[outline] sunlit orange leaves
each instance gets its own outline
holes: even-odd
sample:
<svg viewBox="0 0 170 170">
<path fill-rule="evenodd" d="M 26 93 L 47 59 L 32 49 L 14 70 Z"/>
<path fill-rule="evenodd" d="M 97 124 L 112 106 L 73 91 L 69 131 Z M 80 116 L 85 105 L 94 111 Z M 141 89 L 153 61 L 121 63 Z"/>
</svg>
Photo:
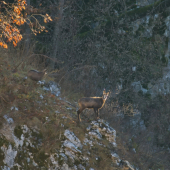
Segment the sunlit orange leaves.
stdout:
<svg viewBox="0 0 170 170">
<path fill-rule="evenodd" d="M 16 44 L 22 39 L 22 35 L 18 34 L 17 33 L 14 37 L 13 35 L 13 43 L 14 47 L 18 45 Z"/>
<path fill-rule="evenodd" d="M 13 43 L 14 47 L 18 45 L 16 44 L 14 40 Z"/>
<path fill-rule="evenodd" d="M 2 28 L 5 28 L 3 32 L 3 34 L 6 38 L 8 43 L 9 42 L 13 42 L 14 47 L 18 45 L 16 44 L 22 39 L 22 35 L 21 35 L 19 30 L 15 26 L 8 24 L 10 23 L 3 22 L 2 24 Z M 7 44 L 2 42 L 3 41 L 0 41 L 0 45 L 4 48 L 7 48 Z"/>
<path fill-rule="evenodd" d="M 7 45 L 5 42 L 11 42 L 13 43 L 14 47 L 18 45 L 16 44 L 22 39 L 22 35 L 20 33 L 19 28 L 18 30 L 17 25 L 19 26 L 24 24 L 26 21 L 23 17 L 22 10 L 25 10 L 26 2 L 26 0 L 15 0 L 15 2 L 13 3 L 7 3 L 4 1 L 3 0 L 3 4 L 8 5 L 4 8 L 6 8 L 7 14 L 5 14 L 5 17 L 3 13 L 0 13 L 0 26 L 2 30 L 0 40 L 0 46 L 4 48 L 5 48 L 9 47 Z M 12 14 L 11 12 L 11 8 L 14 12 Z M 5 39 L 5 41 L 4 43 L 3 39 Z"/>
<path fill-rule="evenodd" d="M 14 8 L 14 12 L 16 12 L 19 16 L 21 12 L 21 10 L 20 12 L 19 7 L 15 6 Z"/>
<path fill-rule="evenodd" d="M 9 48 L 6 46 L 8 45 L 2 42 L 0 42 L 0 46 L 4 48 Z"/>
<path fill-rule="evenodd" d="M 47 23 L 47 19 L 45 17 L 44 19 L 44 23 Z"/>
<path fill-rule="evenodd" d="M 18 4 L 17 5 L 19 9 L 19 10 L 23 10 L 24 9 L 25 11 L 26 1 L 27 0 L 18 0 Z"/>
<path fill-rule="evenodd" d="M 14 19 L 13 22 L 14 23 L 20 26 L 21 25 L 22 25 L 27 21 L 25 19 L 18 17 L 20 19 Z"/>
<path fill-rule="evenodd" d="M 21 42 L 22 36 L 19 29 L 21 25 L 22 25 L 27 22 L 27 23 L 34 34 L 37 35 L 37 33 L 41 33 L 43 31 L 49 32 L 46 29 L 45 31 L 45 27 L 40 24 L 36 17 L 32 16 L 33 19 L 31 20 L 29 14 L 30 13 L 37 14 L 40 12 L 39 9 L 35 8 L 32 6 L 26 4 L 26 0 L 13 0 L 15 1 L 11 3 L 3 1 L 2 2 L 6 12 L 0 12 L 0 26 L 1 30 L 0 35 L 0 46 L 4 48 L 5 48 L 9 47 L 7 45 L 8 42 L 12 42 L 14 46 L 15 47 L 20 40 Z M 44 18 L 44 21 L 45 23 L 53 20 L 51 18 L 48 14 L 45 15 L 39 14 L 40 16 Z M 26 17 L 28 17 L 29 15 L 29 18 Z"/>
<path fill-rule="evenodd" d="M 23 14 L 20 13 L 22 12 L 20 11 L 25 10 L 26 2 L 26 0 L 18 0 L 18 4 L 17 4 L 13 6 L 14 10 L 14 12 L 17 14 L 11 17 L 13 21 L 13 23 L 14 23 L 20 26 L 21 25 L 22 25 L 27 21 L 23 18 Z"/>
<path fill-rule="evenodd" d="M 22 10 L 25 10 L 26 2 L 26 0 L 18 0 L 18 2 L 15 6 L 14 4 L 14 12 L 18 15 L 20 15 Z"/>
<path fill-rule="evenodd" d="M 51 17 L 47 14 L 44 16 L 44 22 L 46 23 L 50 21 L 52 21 Z"/>
</svg>

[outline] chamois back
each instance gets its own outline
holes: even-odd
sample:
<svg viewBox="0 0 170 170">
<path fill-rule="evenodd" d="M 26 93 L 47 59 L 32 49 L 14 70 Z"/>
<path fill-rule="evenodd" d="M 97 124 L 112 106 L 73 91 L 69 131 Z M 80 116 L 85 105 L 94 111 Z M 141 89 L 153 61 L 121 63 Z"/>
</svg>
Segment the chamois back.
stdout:
<svg viewBox="0 0 170 170">
<path fill-rule="evenodd" d="M 79 99 L 78 103 L 80 107 L 85 108 L 101 108 L 105 102 L 102 97 L 86 97 Z"/>
<path fill-rule="evenodd" d="M 32 70 L 28 71 L 28 72 L 27 76 L 32 80 L 34 81 L 38 81 L 42 80 L 43 77 L 46 73 L 47 75 L 46 70 L 47 69 L 43 70 L 44 71 L 40 72 L 36 70 Z"/>
</svg>

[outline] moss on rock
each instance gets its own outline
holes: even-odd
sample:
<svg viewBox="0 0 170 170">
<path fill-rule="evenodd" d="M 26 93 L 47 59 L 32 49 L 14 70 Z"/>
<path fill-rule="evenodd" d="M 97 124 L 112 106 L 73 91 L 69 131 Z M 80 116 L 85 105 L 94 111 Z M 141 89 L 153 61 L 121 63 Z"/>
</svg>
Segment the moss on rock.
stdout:
<svg viewBox="0 0 170 170">
<path fill-rule="evenodd" d="M 17 138 L 21 139 L 21 135 L 23 134 L 23 130 L 22 130 L 21 126 L 16 126 L 14 130 L 14 134 Z"/>
<path fill-rule="evenodd" d="M 42 167 L 46 165 L 47 164 L 46 160 L 49 156 L 50 155 L 46 155 L 44 151 L 40 151 L 40 152 L 36 154 L 34 158 L 35 162 L 40 166 L 38 167 Z"/>
</svg>

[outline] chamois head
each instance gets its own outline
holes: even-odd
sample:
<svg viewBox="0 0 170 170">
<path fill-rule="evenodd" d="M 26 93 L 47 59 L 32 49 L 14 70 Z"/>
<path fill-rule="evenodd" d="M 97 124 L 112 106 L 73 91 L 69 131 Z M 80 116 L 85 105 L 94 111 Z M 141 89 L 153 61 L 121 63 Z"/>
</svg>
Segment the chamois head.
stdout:
<svg viewBox="0 0 170 170">
<path fill-rule="evenodd" d="M 110 90 L 107 94 L 105 89 L 104 88 L 103 92 L 103 96 L 101 97 L 105 100 L 106 100 L 110 92 Z"/>
<path fill-rule="evenodd" d="M 42 72 L 40 72 L 36 70 L 32 70 L 28 71 L 27 77 L 28 76 L 31 80 L 35 81 L 39 81 L 42 80 L 43 77 L 46 73 L 47 75 L 46 70 L 45 68 Z"/>
</svg>

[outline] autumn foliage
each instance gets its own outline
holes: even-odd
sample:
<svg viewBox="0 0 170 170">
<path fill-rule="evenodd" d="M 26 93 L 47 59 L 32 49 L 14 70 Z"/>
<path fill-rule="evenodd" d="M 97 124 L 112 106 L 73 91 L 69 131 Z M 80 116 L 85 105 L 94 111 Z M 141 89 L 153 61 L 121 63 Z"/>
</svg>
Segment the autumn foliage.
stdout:
<svg viewBox="0 0 170 170">
<path fill-rule="evenodd" d="M 15 0 L 15 2 L 13 3 L 7 3 L 4 1 L 0 2 L 0 10 L 1 8 L 0 15 L 0 46 L 4 48 L 8 48 L 7 42 L 12 42 L 15 48 L 16 45 L 17 47 L 17 43 L 23 38 L 21 33 L 19 27 L 25 23 L 30 23 L 27 25 L 29 25 L 34 34 L 39 33 L 45 30 L 45 27 L 40 25 L 38 21 L 39 20 L 36 20 L 37 28 L 33 28 L 33 24 L 30 19 L 31 18 L 27 17 L 27 11 L 29 11 L 29 8 L 26 3 L 26 0 Z M 40 15 L 45 18 L 44 19 L 45 22 L 49 21 L 53 21 L 52 20 L 47 13 L 46 15 Z"/>
</svg>

